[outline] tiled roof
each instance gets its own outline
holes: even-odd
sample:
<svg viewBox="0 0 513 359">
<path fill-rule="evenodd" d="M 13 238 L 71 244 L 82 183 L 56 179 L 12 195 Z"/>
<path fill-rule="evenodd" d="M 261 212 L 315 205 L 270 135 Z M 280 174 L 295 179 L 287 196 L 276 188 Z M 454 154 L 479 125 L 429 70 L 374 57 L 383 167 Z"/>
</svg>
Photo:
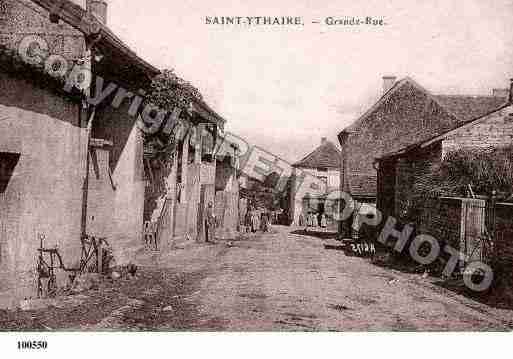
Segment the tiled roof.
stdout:
<svg viewBox="0 0 513 359">
<path fill-rule="evenodd" d="M 326 141 L 311 153 L 298 162 L 293 165 L 293 167 L 304 168 L 316 168 L 339 169 L 340 167 L 340 158 L 341 154 L 340 150 L 336 146 L 336 145 L 329 141 Z"/>
<path fill-rule="evenodd" d="M 356 131 L 368 116 L 372 114 L 375 110 L 398 90 L 402 86 L 409 83 L 423 91 L 427 94 L 446 110 L 455 116 L 454 128 L 464 123 L 483 116 L 489 113 L 503 105 L 507 102 L 507 98 L 494 96 L 479 96 L 457 95 L 433 95 L 409 77 L 405 77 L 403 80 L 397 81 L 391 89 L 385 94 L 368 110 L 354 122 L 343 130 L 341 134 L 345 132 L 352 132 Z"/>
<path fill-rule="evenodd" d="M 438 103 L 455 116 L 462 122 L 467 122 L 481 117 L 489 113 L 505 104 L 507 100 L 506 98 L 489 96 L 472 96 L 450 95 L 436 95 L 433 96 Z"/>
<path fill-rule="evenodd" d="M 504 110 L 508 108 L 511 109 L 513 105 L 506 103 L 501 106 L 485 114 L 471 120 L 464 122 L 453 128 L 449 130 L 437 135 L 422 141 L 417 142 L 411 145 L 394 152 L 387 153 L 375 159 L 381 161 L 390 159 L 404 155 L 406 152 L 430 145 L 446 138 L 455 132 L 464 127 L 468 125 L 472 126 L 474 124 L 487 119 L 490 115 L 499 114 Z"/>
</svg>

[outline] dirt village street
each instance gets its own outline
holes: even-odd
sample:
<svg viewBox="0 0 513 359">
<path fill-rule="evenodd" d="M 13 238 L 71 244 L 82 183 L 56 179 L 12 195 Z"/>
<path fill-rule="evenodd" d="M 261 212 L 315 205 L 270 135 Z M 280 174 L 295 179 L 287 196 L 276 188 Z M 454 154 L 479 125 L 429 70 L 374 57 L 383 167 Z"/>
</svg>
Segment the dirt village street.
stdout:
<svg viewBox="0 0 513 359">
<path fill-rule="evenodd" d="M 148 330 L 171 331 L 429 331 L 506 331 L 513 328 L 513 311 L 489 306 L 437 285 L 435 278 L 421 276 L 375 265 L 368 259 L 346 256 L 343 251 L 326 249 L 331 240 L 305 234 L 292 228 L 275 226 L 272 233 L 247 235 L 234 242 L 218 241 L 213 244 L 195 243 L 166 252 L 140 251 L 137 264 L 139 268 L 136 277 L 102 282 L 99 287 L 81 294 L 61 299 L 49 307 L 31 311 L 0 311 L 0 326 L 1 330 L 114 331 Z"/>
</svg>

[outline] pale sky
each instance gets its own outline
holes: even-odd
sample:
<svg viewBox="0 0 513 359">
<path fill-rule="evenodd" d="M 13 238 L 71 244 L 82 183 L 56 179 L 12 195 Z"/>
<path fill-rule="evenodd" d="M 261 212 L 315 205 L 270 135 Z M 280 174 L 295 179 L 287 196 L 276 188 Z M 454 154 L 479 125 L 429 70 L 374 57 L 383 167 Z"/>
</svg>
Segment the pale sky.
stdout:
<svg viewBox="0 0 513 359">
<path fill-rule="evenodd" d="M 513 0 L 417 1 L 406 0 L 352 1 L 304 0 L 300 1 L 278 0 L 235 1 L 218 0 L 214 2 L 154 0 L 137 1 L 109 0 L 109 26 L 142 57 L 159 68 L 173 68 L 178 74 L 198 87 L 209 104 L 228 121 L 227 130 L 292 162 L 297 161 L 316 147 L 324 135 L 337 144 L 336 135 L 378 99 L 381 93 L 383 75 L 410 76 L 434 94 L 491 94 L 491 88 L 508 88 L 509 78 L 513 77 L 513 32 L 510 27 L 513 16 Z M 306 25 L 298 27 L 261 27 L 205 25 L 205 16 L 302 16 Z M 358 27 L 312 24 L 312 21 L 323 21 L 327 17 L 383 17 L 388 25 L 381 27 Z"/>
</svg>

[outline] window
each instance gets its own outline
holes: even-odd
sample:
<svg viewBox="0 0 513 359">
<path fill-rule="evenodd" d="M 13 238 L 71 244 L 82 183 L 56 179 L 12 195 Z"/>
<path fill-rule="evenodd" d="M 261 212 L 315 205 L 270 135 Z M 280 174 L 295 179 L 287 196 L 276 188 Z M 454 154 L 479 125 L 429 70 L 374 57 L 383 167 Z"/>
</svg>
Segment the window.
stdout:
<svg viewBox="0 0 513 359">
<path fill-rule="evenodd" d="M 15 167 L 18 163 L 20 156 L 19 154 L 13 153 L 0 152 L 0 193 L 4 193 L 7 189 L 9 182 L 13 175 Z"/>
</svg>

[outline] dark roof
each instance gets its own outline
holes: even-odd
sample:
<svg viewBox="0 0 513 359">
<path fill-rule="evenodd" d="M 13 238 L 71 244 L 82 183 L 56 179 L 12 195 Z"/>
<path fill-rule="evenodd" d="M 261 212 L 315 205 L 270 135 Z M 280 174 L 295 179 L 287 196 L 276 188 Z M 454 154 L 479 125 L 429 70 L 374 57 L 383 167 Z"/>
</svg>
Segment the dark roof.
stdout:
<svg viewBox="0 0 513 359">
<path fill-rule="evenodd" d="M 392 94 L 399 88 L 404 84 L 408 82 L 416 83 L 408 77 L 396 82 L 387 92 L 383 94 L 377 102 L 369 109 L 364 113 L 355 121 L 339 133 L 339 137 L 344 133 L 350 133 L 356 131 L 357 129 L 372 112 Z"/>
<path fill-rule="evenodd" d="M 494 108 L 490 111 L 468 121 L 461 123 L 453 128 L 449 130 L 437 135 L 422 141 L 417 142 L 401 149 L 400 150 L 385 154 L 376 159 L 376 161 L 384 161 L 397 158 L 405 154 L 410 151 L 415 150 L 422 147 L 426 147 L 443 140 L 449 135 L 455 131 L 465 126 L 474 124 L 486 119 L 489 116 L 498 113 L 503 110 L 509 107 L 513 106 L 511 103 L 502 104 L 499 108 Z"/>
<path fill-rule="evenodd" d="M 338 137 L 344 133 L 350 133 L 356 131 L 365 120 L 369 116 L 397 90 L 404 85 L 409 83 L 423 91 L 447 111 L 454 116 L 455 120 L 454 127 L 483 116 L 500 107 L 507 102 L 507 98 L 494 96 L 479 96 L 457 95 L 433 95 L 409 77 L 405 77 L 403 80 L 397 81 L 391 89 L 387 92 L 368 110 L 354 122 L 343 130 Z"/>
<path fill-rule="evenodd" d="M 433 96 L 438 103 L 461 121 L 466 122 L 479 118 L 487 114 L 505 104 L 507 100 L 506 98 L 489 96 L 472 96 L 450 95 L 437 95 Z"/>
<path fill-rule="evenodd" d="M 340 167 L 340 160 L 341 154 L 340 150 L 336 146 L 336 145 L 329 141 L 326 141 L 316 149 L 301 160 L 294 164 L 293 167 L 302 168 L 316 168 L 339 169 Z"/>
</svg>

